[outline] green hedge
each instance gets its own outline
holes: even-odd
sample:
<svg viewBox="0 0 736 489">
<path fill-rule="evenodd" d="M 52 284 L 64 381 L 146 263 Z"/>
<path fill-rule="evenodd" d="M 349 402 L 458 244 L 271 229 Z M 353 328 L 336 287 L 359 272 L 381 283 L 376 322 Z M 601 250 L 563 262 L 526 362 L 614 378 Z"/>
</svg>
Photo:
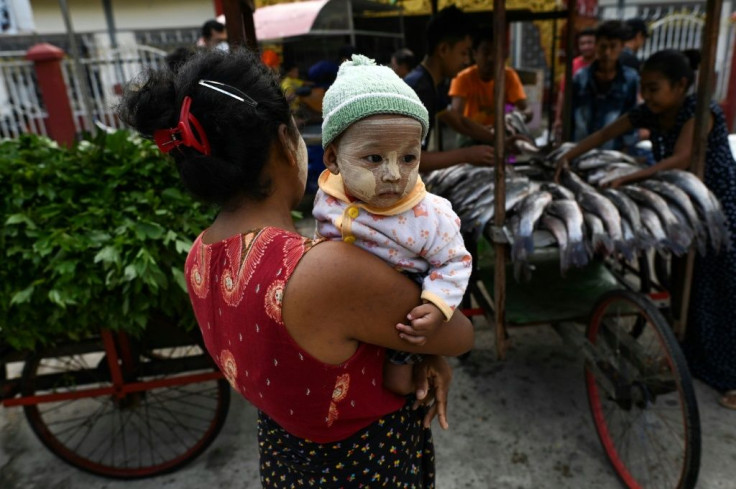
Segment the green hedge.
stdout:
<svg viewBox="0 0 736 489">
<path fill-rule="evenodd" d="M 195 324 L 185 289 L 183 266 L 191 241 L 212 219 L 214 211 L 194 201 L 182 190 L 174 163 L 158 151 L 154 144 L 123 130 L 81 142 L 71 149 L 62 148 L 46 138 L 30 135 L 0 143 L 0 194 L 3 226 L 0 241 L 3 259 L 0 264 L 0 346 L 8 344 L 17 349 L 30 349 L 60 340 L 77 339 L 106 327 L 138 334 L 156 321 L 154 317 L 161 314 L 188 329 Z"/>
</svg>

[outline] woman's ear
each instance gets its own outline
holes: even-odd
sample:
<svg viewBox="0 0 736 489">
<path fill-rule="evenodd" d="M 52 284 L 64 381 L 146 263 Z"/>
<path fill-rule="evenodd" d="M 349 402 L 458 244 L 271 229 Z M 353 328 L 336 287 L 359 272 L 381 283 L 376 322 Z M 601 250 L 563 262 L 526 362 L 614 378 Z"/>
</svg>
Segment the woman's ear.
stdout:
<svg viewBox="0 0 736 489">
<path fill-rule="evenodd" d="M 339 168 L 337 164 L 337 154 L 336 149 L 334 144 L 329 144 L 325 150 L 323 156 L 323 161 L 327 169 L 332 173 L 336 175 L 339 174 Z"/>
<path fill-rule="evenodd" d="M 278 128 L 278 136 L 281 147 L 284 154 L 288 158 L 290 163 L 293 165 L 297 164 L 296 150 L 293 139 L 290 134 L 290 130 L 286 124 L 280 124 Z"/>
</svg>

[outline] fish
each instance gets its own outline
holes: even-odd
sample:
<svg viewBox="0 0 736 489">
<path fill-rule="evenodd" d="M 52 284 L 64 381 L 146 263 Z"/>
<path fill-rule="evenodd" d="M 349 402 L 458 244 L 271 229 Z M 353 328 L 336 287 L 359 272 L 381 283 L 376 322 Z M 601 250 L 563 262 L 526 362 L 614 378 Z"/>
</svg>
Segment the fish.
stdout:
<svg viewBox="0 0 736 489">
<path fill-rule="evenodd" d="M 555 239 L 558 245 L 560 261 L 560 274 L 564 277 L 566 272 L 570 267 L 570 261 L 571 261 L 569 248 L 567 230 L 564 222 L 558 218 L 545 213 L 540 220 L 541 225 L 551 233 Z"/>
<path fill-rule="evenodd" d="M 513 143 L 516 148 L 520 154 L 531 155 L 537 154 L 542 150 L 535 145 L 528 141 L 521 139 L 516 139 Z"/>
<path fill-rule="evenodd" d="M 628 167 L 620 167 L 609 172 L 597 182 L 597 185 L 601 187 L 606 186 L 613 181 L 625 176 L 635 173 L 641 169 L 628 164 Z"/>
<path fill-rule="evenodd" d="M 574 200 L 575 196 L 570 190 L 563 186 L 552 182 L 545 182 L 541 184 L 540 189 L 550 192 L 555 200 L 565 199 Z"/>
<path fill-rule="evenodd" d="M 560 180 L 563 186 L 564 186 L 573 192 L 576 196 L 580 193 L 584 191 L 595 192 L 595 188 L 585 182 L 574 172 L 567 169 L 563 169 L 560 176 Z"/>
<path fill-rule="evenodd" d="M 675 185 L 666 181 L 649 179 L 639 182 L 639 186 L 646 188 L 658 194 L 668 202 L 670 209 L 677 217 L 676 210 L 679 209 L 683 215 L 684 219 L 678 219 L 682 224 L 690 227 L 693 232 L 696 243 L 700 254 L 705 256 L 707 249 L 707 232 L 698 214 L 687 193 Z"/>
<path fill-rule="evenodd" d="M 533 234 L 534 227 L 541 216 L 546 206 L 553 200 L 551 193 L 544 191 L 536 191 L 529 194 L 520 201 L 514 208 L 514 212 L 519 217 L 517 226 L 513 230 L 513 242 L 511 250 L 511 256 L 513 261 L 524 261 L 532 254 L 534 249 Z"/>
<path fill-rule="evenodd" d="M 674 246 L 671 241 L 667 236 L 658 215 L 652 210 L 647 207 L 640 208 L 640 213 L 642 224 L 647 230 L 654 240 L 657 251 L 664 254 L 669 250 L 675 251 L 678 247 Z"/>
<path fill-rule="evenodd" d="M 605 231 L 604 225 L 600 218 L 594 214 L 587 212 L 583 212 L 584 221 L 590 237 L 591 246 L 594 252 L 599 252 L 607 255 L 614 253 L 614 245 L 610 237 Z"/>
<path fill-rule="evenodd" d="M 547 167 L 554 168 L 557 160 L 570 150 L 576 146 L 576 143 L 572 142 L 565 142 L 547 154 L 545 158 L 540 162 Z"/>
<path fill-rule="evenodd" d="M 514 110 L 504 115 L 504 124 L 507 134 L 511 135 L 520 134 L 530 137 L 531 135 L 522 113 L 517 110 Z"/>
<path fill-rule="evenodd" d="M 592 185 L 602 185 L 600 182 L 605 179 L 610 180 L 638 171 L 640 167 L 629 164 L 631 163 L 620 162 L 616 162 L 591 171 L 587 174 L 585 180 Z M 613 175 L 617 175 L 615 177 L 611 178 Z"/>
<path fill-rule="evenodd" d="M 555 200 L 549 204 L 545 209 L 546 214 L 560 219 L 566 225 L 568 247 L 569 263 L 577 267 L 583 267 L 589 262 L 589 254 L 585 244 L 584 229 L 584 220 L 582 212 L 575 200 L 564 199 L 562 200 Z"/>
<path fill-rule="evenodd" d="M 578 170 L 584 171 L 606 166 L 612 163 L 624 162 L 637 165 L 637 161 L 630 156 L 618 151 L 610 150 L 599 150 L 595 149 L 587 152 L 576 159 L 573 166 Z"/>
<path fill-rule="evenodd" d="M 679 256 L 687 250 L 692 242 L 693 238 L 693 233 L 690 228 L 680 223 L 670 210 L 665 200 L 655 192 L 635 185 L 620 186 L 620 190 L 630 197 L 639 204 L 640 210 L 644 207 L 648 208 L 654 211 L 659 218 L 666 235 L 672 247 L 672 251 Z"/>
<path fill-rule="evenodd" d="M 616 206 L 609 200 L 596 191 L 584 191 L 576 195 L 577 201 L 584 212 L 596 215 L 601 221 L 609 237 L 613 244 L 615 250 L 619 251 L 627 260 L 633 259 L 633 243 L 626 243 L 623 238 L 623 234 L 621 226 L 621 217 Z"/>
<path fill-rule="evenodd" d="M 680 170 L 664 170 L 656 173 L 655 178 L 666 181 L 673 184 L 688 194 L 693 204 L 700 214 L 705 220 L 711 245 L 715 251 L 720 250 L 721 246 L 725 244 L 729 241 L 729 234 L 726 222 L 719 204 L 716 206 L 717 200 L 701 180 L 691 173 Z"/>
<path fill-rule="evenodd" d="M 622 224 L 627 223 L 633 232 L 635 238 L 633 244 L 638 250 L 643 251 L 653 246 L 654 242 L 650 234 L 644 230 L 642 226 L 639 208 L 633 200 L 619 190 L 607 188 L 601 190 L 601 194 L 614 204 L 618 210 L 622 220 Z M 625 242 L 627 237 L 624 237 Z"/>
</svg>

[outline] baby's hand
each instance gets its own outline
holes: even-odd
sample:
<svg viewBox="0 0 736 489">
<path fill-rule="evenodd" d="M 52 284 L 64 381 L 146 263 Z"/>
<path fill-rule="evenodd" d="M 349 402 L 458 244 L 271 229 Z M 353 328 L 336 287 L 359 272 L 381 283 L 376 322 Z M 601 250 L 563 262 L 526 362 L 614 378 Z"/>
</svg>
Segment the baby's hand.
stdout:
<svg viewBox="0 0 736 489">
<path fill-rule="evenodd" d="M 396 328 L 399 332 L 399 336 L 404 340 L 415 345 L 425 345 L 428 336 L 432 333 L 445 321 L 445 317 L 438 307 L 430 303 L 426 303 L 416 307 L 409 313 L 407 317 L 410 322 L 410 325 L 402 324 L 397 324 Z"/>
</svg>

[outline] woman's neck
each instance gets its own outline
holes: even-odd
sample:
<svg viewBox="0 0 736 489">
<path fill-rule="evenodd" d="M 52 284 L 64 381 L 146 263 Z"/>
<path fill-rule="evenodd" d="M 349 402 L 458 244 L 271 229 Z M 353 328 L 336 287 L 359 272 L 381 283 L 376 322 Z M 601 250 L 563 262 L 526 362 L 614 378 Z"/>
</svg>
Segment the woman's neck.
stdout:
<svg viewBox="0 0 736 489">
<path fill-rule="evenodd" d="M 267 227 L 276 227 L 297 233 L 291 214 L 291 209 L 286 205 L 284 200 L 268 198 L 263 201 L 255 202 L 248 201 L 233 209 L 220 211 L 212 224 L 208 229 L 206 235 L 206 243 L 212 243 L 226 239 L 232 236 L 240 234 L 256 229 Z"/>
</svg>

